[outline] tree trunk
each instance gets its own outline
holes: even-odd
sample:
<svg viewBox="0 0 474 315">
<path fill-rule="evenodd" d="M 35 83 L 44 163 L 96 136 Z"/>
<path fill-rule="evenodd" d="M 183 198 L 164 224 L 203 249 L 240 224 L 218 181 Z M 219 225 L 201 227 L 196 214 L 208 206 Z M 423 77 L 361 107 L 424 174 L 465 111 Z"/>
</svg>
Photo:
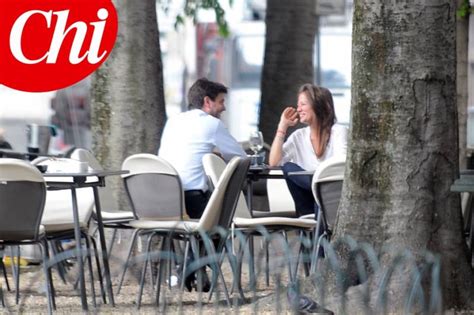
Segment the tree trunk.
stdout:
<svg viewBox="0 0 474 315">
<path fill-rule="evenodd" d="M 156 153 L 160 143 L 161 133 L 166 120 L 161 54 L 155 0 L 132 1 L 122 0 L 114 0 L 119 18 L 119 30 L 115 46 L 109 58 L 93 76 L 92 103 L 92 127 L 94 152 L 105 168 L 119 169 L 124 159 L 131 154 L 146 152 L 151 153 Z M 120 208 L 128 207 L 124 195 L 121 191 L 121 180 L 118 176 L 107 180 L 107 185 L 112 187 L 116 195 L 120 197 Z"/>
<path fill-rule="evenodd" d="M 457 64 L 457 101 L 459 130 L 459 157 L 460 169 L 467 169 L 467 118 L 468 96 L 468 36 L 469 16 L 466 17 L 457 17 L 456 24 L 456 42 Z M 457 0 L 457 4 L 458 8 L 462 4 L 463 0 Z"/>
<path fill-rule="evenodd" d="M 296 105 L 297 91 L 300 85 L 314 82 L 313 61 L 314 40 L 317 28 L 317 17 L 315 13 L 315 0 L 267 0 L 266 31 L 264 64 L 262 72 L 261 89 L 262 93 L 259 123 L 259 127 L 263 134 L 266 143 L 271 143 L 283 109 L 290 105 Z"/>
<path fill-rule="evenodd" d="M 351 126 L 346 174 L 334 239 L 349 234 L 357 240 L 371 244 L 380 253 L 383 247 L 390 246 L 393 250 L 381 253 L 382 270 L 387 268 L 398 249 L 408 249 L 419 259 L 426 249 L 440 255 L 442 264 L 441 275 L 444 307 L 465 307 L 469 298 L 472 302 L 473 275 L 467 260 L 466 246 L 463 239 L 459 195 L 450 191 L 450 186 L 458 176 L 458 135 L 456 105 L 456 32 L 455 3 L 451 0 L 414 0 L 409 5 L 404 1 L 359 0 L 355 2 L 353 25 L 353 53 Z M 389 287 L 392 296 L 389 304 L 390 312 L 402 313 L 407 292 L 395 281 Z"/>
</svg>

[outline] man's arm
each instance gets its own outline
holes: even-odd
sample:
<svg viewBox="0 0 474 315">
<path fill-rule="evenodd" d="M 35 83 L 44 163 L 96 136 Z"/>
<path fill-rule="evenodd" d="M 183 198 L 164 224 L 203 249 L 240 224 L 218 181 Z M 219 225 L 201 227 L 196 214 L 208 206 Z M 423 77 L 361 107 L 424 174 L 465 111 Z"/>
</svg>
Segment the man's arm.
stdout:
<svg viewBox="0 0 474 315">
<path fill-rule="evenodd" d="M 246 154 L 239 143 L 236 140 L 229 132 L 222 122 L 219 121 L 216 131 L 215 139 L 215 143 L 216 147 L 219 151 L 225 161 L 229 161 L 232 157 L 237 156 L 246 157 Z"/>
</svg>

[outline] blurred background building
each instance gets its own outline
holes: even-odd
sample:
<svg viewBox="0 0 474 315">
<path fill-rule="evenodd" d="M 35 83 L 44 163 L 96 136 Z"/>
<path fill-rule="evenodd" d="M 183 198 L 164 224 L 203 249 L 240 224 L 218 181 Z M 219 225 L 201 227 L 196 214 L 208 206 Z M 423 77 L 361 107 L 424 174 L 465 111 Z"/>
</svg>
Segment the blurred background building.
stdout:
<svg viewBox="0 0 474 315">
<path fill-rule="evenodd" d="M 260 82 L 263 63 L 265 44 L 265 20 L 266 0 L 249 0 L 247 1 L 234 1 L 233 7 L 227 7 L 229 20 L 230 34 L 229 38 L 223 38 L 218 35 L 218 28 L 211 13 L 207 14 L 203 12 L 196 27 L 196 77 L 207 77 L 212 80 L 222 82 L 230 88 L 226 103 L 227 111 L 222 115 L 230 131 L 239 141 L 246 141 L 251 131 L 258 128 L 260 97 Z M 338 121 L 345 124 L 349 123 L 350 102 L 351 56 L 352 0 L 320 0 L 315 10 L 319 16 L 319 31 L 316 36 L 314 51 L 314 83 L 327 87 L 333 93 Z"/>
<path fill-rule="evenodd" d="M 265 37 L 265 22 L 266 0 L 234 0 L 231 7 L 228 1 L 222 1 L 231 34 L 227 39 L 219 36 L 214 11 L 200 10 L 196 24 L 186 18 L 184 24 L 175 29 L 176 14 L 181 13 L 183 6 L 182 1 L 157 1 L 157 7 L 164 72 L 164 82 L 167 116 L 186 110 L 186 91 L 195 79 L 202 77 L 221 82 L 230 87 L 227 103 L 227 113 L 223 117 L 233 135 L 240 141 L 246 141 L 250 132 L 257 128 L 260 98 L 260 78 L 263 61 Z M 5 130 L 4 135 L 16 150 L 24 150 L 26 146 L 25 127 L 29 123 L 50 124 L 58 126 L 58 137 L 52 138 L 50 150 L 56 152 L 67 150 L 71 146 L 91 148 L 90 121 L 90 77 L 74 85 L 62 90 L 50 93 L 24 93 L 0 86 L 0 127 Z M 334 95 L 338 120 L 343 123 L 348 123 L 350 103 L 351 43 L 351 18 L 352 0 L 320 0 L 317 10 L 321 16 L 320 23 L 320 31 L 316 39 L 314 62 L 315 62 L 315 82 L 331 89 Z"/>
<path fill-rule="evenodd" d="M 213 11 L 200 10 L 196 25 L 189 19 L 185 19 L 184 24 L 175 29 L 176 15 L 182 12 L 183 1 L 157 1 L 157 7 L 164 72 L 164 83 L 167 115 L 170 116 L 187 109 L 186 91 L 195 79 L 204 76 L 223 83 L 231 88 L 227 100 L 227 112 L 223 117 L 233 135 L 240 141 L 246 141 L 250 132 L 257 128 L 260 98 L 260 79 L 263 61 L 265 37 L 265 22 L 266 0 L 234 0 L 231 8 L 228 1 L 223 0 L 222 5 L 225 10 L 231 36 L 224 38 L 219 36 Z M 53 152 L 65 150 L 70 146 L 91 147 L 90 122 L 90 77 L 64 90 L 48 93 L 27 93 L 16 91 L 0 85 L 0 128 L 4 129 L 4 136 L 16 150 L 26 150 L 26 125 L 31 123 L 44 124 L 53 124 L 59 127 L 58 136 L 52 139 L 50 148 Z M 330 89 L 334 96 L 337 118 L 340 123 L 348 124 L 350 115 L 351 53 L 351 37 L 353 0 L 319 0 L 315 9 L 319 16 L 319 31 L 315 39 L 314 58 L 315 71 L 314 82 Z M 469 88 L 467 142 L 468 149 L 474 150 L 474 45 L 472 39 L 469 44 Z M 470 34 L 474 34 L 474 22 L 470 19 Z"/>
<path fill-rule="evenodd" d="M 3 136 L 11 145 L 15 150 L 22 151 L 26 151 L 27 145 L 27 125 L 33 123 L 41 125 L 49 124 L 50 118 L 53 114 L 50 103 L 56 92 L 40 93 L 29 93 L 17 91 L 6 87 L 0 84 L 0 129 L 4 130 Z"/>
<path fill-rule="evenodd" d="M 53 144 L 53 148 L 60 151 L 65 150 L 72 146 L 90 149 L 92 145 L 92 141 L 90 120 L 91 107 L 90 79 L 89 77 L 69 87 L 58 91 L 50 102 L 53 113 L 50 119 L 51 124 L 58 128 L 58 135 Z"/>
</svg>

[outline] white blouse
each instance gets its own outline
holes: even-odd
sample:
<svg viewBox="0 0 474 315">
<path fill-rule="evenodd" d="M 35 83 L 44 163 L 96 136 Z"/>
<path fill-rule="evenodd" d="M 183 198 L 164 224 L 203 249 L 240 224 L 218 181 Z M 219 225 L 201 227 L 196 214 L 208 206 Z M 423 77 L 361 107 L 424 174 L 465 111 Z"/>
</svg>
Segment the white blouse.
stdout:
<svg viewBox="0 0 474 315">
<path fill-rule="evenodd" d="M 317 158 L 316 154 L 311 143 L 310 134 L 310 127 L 301 128 L 291 134 L 283 145 L 282 151 L 282 158 L 280 162 L 280 166 L 287 162 L 292 162 L 298 165 L 308 171 L 315 171 L 318 167 L 320 163 L 332 157 L 346 155 L 347 147 L 347 141 L 348 129 L 346 126 L 339 124 L 334 124 L 331 130 L 331 134 L 328 145 L 324 154 L 321 158 Z"/>
</svg>

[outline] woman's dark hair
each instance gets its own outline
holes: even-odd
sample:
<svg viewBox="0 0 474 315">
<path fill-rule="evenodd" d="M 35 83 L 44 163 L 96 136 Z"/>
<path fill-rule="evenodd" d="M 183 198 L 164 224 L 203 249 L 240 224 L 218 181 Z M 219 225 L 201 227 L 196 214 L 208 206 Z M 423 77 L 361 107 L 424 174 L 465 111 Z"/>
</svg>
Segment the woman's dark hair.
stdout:
<svg viewBox="0 0 474 315">
<path fill-rule="evenodd" d="M 201 109 L 204 104 L 204 99 L 207 95 L 213 102 L 220 93 L 227 93 L 228 90 L 227 87 L 222 84 L 216 82 L 210 81 L 205 78 L 200 78 L 193 84 L 189 90 L 188 95 L 188 109 Z"/>
<path fill-rule="evenodd" d="M 332 126 L 336 123 L 336 119 L 332 94 L 327 88 L 315 86 L 311 84 L 305 84 L 300 87 L 298 94 L 305 93 L 305 94 L 311 103 L 312 108 L 315 114 L 317 122 L 317 131 L 318 143 L 316 149 L 316 154 L 318 158 L 323 156 L 329 142 Z"/>
</svg>

